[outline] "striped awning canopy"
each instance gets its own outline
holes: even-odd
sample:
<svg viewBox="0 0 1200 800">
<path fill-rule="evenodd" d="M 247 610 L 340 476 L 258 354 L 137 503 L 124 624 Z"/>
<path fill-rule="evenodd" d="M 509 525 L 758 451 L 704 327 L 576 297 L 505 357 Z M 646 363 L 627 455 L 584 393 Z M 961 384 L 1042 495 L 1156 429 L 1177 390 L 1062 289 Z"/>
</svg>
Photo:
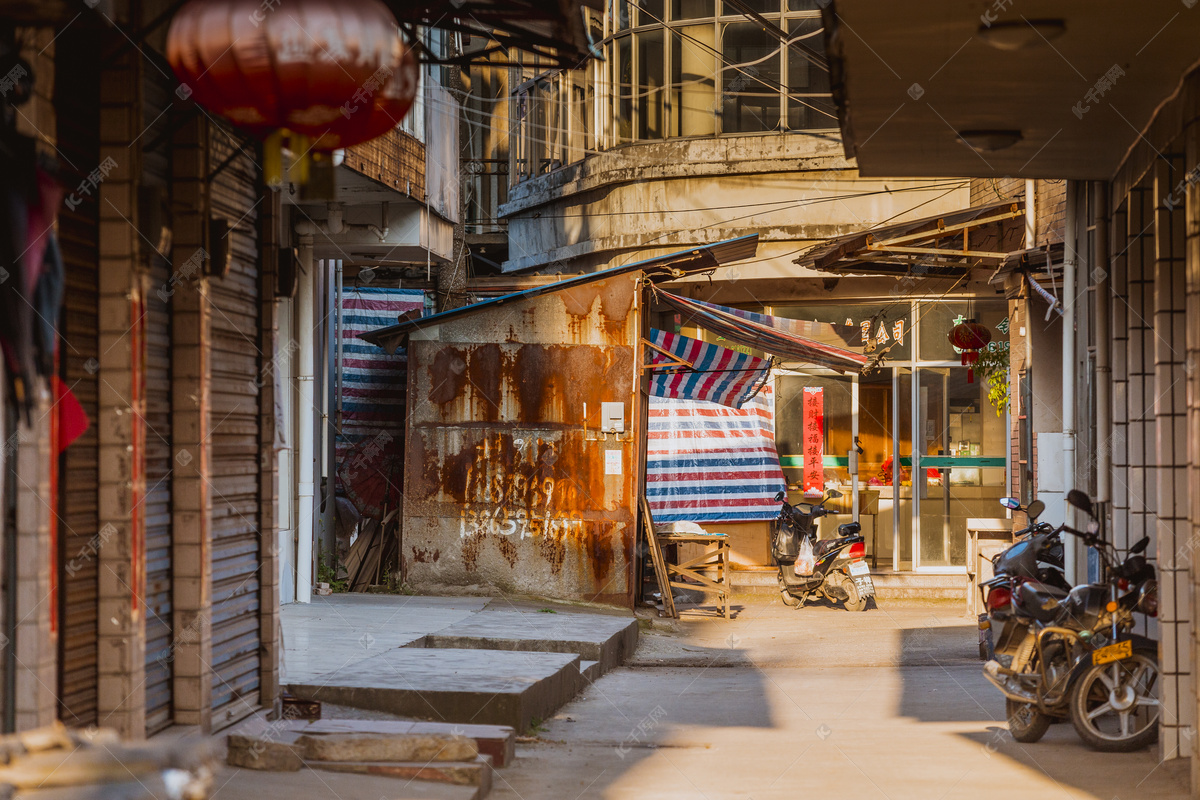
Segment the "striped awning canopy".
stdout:
<svg viewBox="0 0 1200 800">
<path fill-rule="evenodd" d="M 761 350 L 770 354 L 841 372 L 860 372 L 868 361 L 868 356 L 808 337 L 811 332 L 810 323 L 730 308 L 672 294 L 655 287 L 655 296 L 688 317 L 691 323 L 716 333 L 733 342 Z"/>
<path fill-rule="evenodd" d="M 769 377 L 771 361 L 692 338 L 652 328 L 649 341 L 657 350 L 651 350 L 650 364 L 659 368 L 650 380 L 650 395 L 659 397 L 707 401 L 738 409 L 758 393 Z M 680 365 L 660 351 L 665 351 L 691 366 Z"/>
</svg>

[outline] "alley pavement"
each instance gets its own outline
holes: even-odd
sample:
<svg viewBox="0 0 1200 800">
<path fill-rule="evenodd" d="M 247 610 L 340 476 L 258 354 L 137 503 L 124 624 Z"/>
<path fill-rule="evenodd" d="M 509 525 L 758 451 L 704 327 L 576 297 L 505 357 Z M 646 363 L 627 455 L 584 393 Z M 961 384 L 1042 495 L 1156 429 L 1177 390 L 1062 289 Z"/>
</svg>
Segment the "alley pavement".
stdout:
<svg viewBox="0 0 1200 800">
<path fill-rule="evenodd" d="M 517 762 L 500 776 L 491 796 L 508 800 L 722 798 L 972 798 L 1099 798 L 1187 798 L 1187 760 L 1162 761 L 1156 749 L 1130 754 L 1099 754 L 1084 748 L 1069 723 L 1054 725 L 1040 744 L 1017 744 L 1006 732 L 1003 698 L 982 678 L 975 627 L 959 605 L 881 607 L 854 614 L 831 606 L 785 607 L 776 598 L 741 599 L 736 618 L 728 621 L 692 609 L 677 623 L 658 622 L 644 631 L 633 662 L 602 677 L 545 724 L 536 742 L 519 745 Z"/>
</svg>

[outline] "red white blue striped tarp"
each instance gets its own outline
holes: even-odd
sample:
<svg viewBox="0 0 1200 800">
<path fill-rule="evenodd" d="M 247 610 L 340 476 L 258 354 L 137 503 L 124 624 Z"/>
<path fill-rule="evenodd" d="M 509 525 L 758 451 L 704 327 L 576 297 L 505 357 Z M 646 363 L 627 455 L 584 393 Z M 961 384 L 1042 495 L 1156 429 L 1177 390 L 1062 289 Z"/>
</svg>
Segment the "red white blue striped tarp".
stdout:
<svg viewBox="0 0 1200 800">
<path fill-rule="evenodd" d="M 773 395 L 769 384 L 738 410 L 711 402 L 654 397 L 650 399 L 647 451 L 647 496 L 655 522 L 695 521 L 700 522 L 766 521 L 777 516 L 780 505 L 772 498 L 786 486 L 774 440 Z"/>
<path fill-rule="evenodd" d="M 403 348 L 390 356 L 383 348 L 358 338 L 359 334 L 396 324 L 399 315 L 414 310 L 423 310 L 425 302 L 423 291 L 369 287 L 344 289 L 342 300 L 342 398 L 341 432 L 336 441 L 337 457 L 343 488 L 360 507 L 360 512 L 366 513 L 346 478 L 379 469 L 403 451 L 407 378 L 407 358 Z"/>
<path fill-rule="evenodd" d="M 690 363 L 691 369 L 683 368 L 673 371 L 662 369 L 655 372 L 650 385 L 651 396 L 712 402 L 739 409 L 762 388 L 768 378 L 771 365 L 770 361 L 707 342 L 652 328 L 649 340 L 652 344 Z M 661 353 L 651 350 L 651 364 L 667 364 L 671 361 Z"/>
</svg>

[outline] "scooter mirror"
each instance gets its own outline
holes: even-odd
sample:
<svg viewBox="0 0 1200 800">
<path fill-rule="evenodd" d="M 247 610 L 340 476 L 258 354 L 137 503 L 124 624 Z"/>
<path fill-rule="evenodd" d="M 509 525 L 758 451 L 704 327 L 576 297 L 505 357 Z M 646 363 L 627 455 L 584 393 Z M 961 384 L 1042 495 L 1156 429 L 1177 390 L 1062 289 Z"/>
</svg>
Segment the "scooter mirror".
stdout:
<svg viewBox="0 0 1200 800">
<path fill-rule="evenodd" d="M 1149 536 L 1145 536 L 1132 546 L 1130 550 L 1131 553 L 1141 553 L 1146 550 L 1150 542 Z"/>
<path fill-rule="evenodd" d="M 1001 506 L 1011 510 L 1017 510 L 1020 506 L 1020 502 L 1018 498 L 1012 497 L 1005 497 L 1000 499 Z"/>
<path fill-rule="evenodd" d="M 1076 489 L 1071 489 L 1066 498 L 1066 502 L 1076 508 L 1086 513 L 1090 516 L 1094 516 L 1092 503 L 1087 494 L 1080 490 Z"/>
<path fill-rule="evenodd" d="M 785 499 L 786 495 L 785 491 L 779 491 L 774 498 L 776 502 L 781 502 Z"/>
<path fill-rule="evenodd" d="M 828 498 L 835 499 L 843 497 L 843 495 L 839 490 L 833 489 L 828 492 Z"/>
<path fill-rule="evenodd" d="M 1036 520 L 1045 509 L 1045 503 L 1039 499 L 1036 499 L 1030 503 L 1026 510 L 1026 512 L 1031 522 Z"/>
</svg>

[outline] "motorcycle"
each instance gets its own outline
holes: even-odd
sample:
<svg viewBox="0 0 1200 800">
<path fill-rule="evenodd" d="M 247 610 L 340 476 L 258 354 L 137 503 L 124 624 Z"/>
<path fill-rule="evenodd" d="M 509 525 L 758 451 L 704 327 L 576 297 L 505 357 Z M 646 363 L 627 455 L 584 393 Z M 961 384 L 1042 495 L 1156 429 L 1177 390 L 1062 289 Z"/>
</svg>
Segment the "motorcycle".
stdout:
<svg viewBox="0 0 1200 800">
<path fill-rule="evenodd" d="M 1158 680 L 1157 641 L 1133 633 L 1136 612 L 1156 617 L 1158 604 L 1156 573 L 1143 554 L 1150 541 L 1147 536 L 1132 546 L 1123 560 L 1111 544 L 1100 539 L 1091 500 L 1082 491 L 1072 489 L 1066 501 L 1093 519 L 1085 533 L 1062 525 L 1055 531 L 1076 536 L 1098 553 L 1103 567 L 1104 582 L 1073 587 L 1066 595 L 1038 581 L 1026 580 L 1017 585 L 1009 608 L 1023 630 L 1008 666 L 993 658 L 984 667 L 984 676 L 1005 695 L 1010 732 L 1019 743 L 1038 742 L 1054 720 L 1069 718 L 1082 740 L 1092 748 L 1104 752 L 1131 752 L 1157 741 L 1159 708 L 1155 693 Z"/>
<path fill-rule="evenodd" d="M 865 560 L 865 541 L 858 521 L 839 525 L 837 538 L 822 540 L 817 539 L 818 518 L 828 515 L 824 504 L 843 495 L 836 490 L 832 490 L 817 504 L 800 503 L 794 506 L 788 503 L 785 492 L 780 491 L 774 499 L 781 504 L 780 514 L 776 521 L 772 544 L 772 552 L 779 566 L 778 583 L 782 601 L 790 607 L 801 607 L 808 599 L 821 596 L 833 602 L 842 602 L 848 611 L 864 611 L 875 591 L 869 568 Z M 815 562 L 811 574 L 798 574 L 795 569 L 802 541 L 807 540 L 812 545 Z"/>
<path fill-rule="evenodd" d="M 996 658 L 1003 663 L 1011 658 L 1021 639 L 1022 625 L 1015 623 L 1009 610 L 1012 594 L 1024 581 L 1035 581 L 1060 592 L 1064 598 L 1072 587 L 1066 579 L 1064 568 L 1064 547 L 1059 533 L 1048 523 L 1036 522 L 1046 506 L 1041 500 L 1035 500 L 1023 508 L 1016 498 L 1006 497 L 1000 501 L 1007 509 L 1025 511 L 1029 525 L 1013 534 L 1019 541 L 993 557 L 993 577 L 979 584 L 985 612 L 978 616 L 980 658 L 984 660 Z M 993 637 L 998 625 L 999 637 Z"/>
</svg>

